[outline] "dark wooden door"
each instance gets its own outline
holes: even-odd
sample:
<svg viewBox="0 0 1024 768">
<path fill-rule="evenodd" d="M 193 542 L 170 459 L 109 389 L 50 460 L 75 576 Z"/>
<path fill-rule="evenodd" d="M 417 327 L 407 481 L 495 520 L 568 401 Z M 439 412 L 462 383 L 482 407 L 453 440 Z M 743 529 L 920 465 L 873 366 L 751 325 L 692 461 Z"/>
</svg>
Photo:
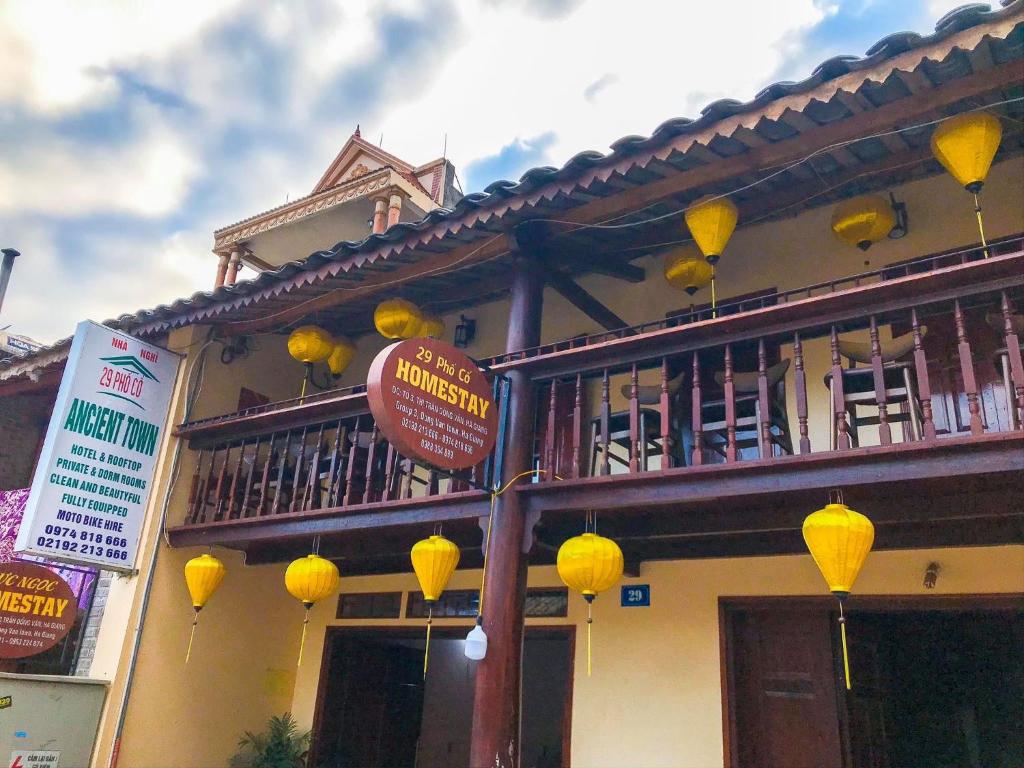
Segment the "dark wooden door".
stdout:
<svg viewBox="0 0 1024 768">
<path fill-rule="evenodd" d="M 737 611 L 731 614 L 730 657 L 734 721 L 732 750 L 736 768 L 842 768 L 843 762 L 836 685 L 836 671 L 830 617 L 826 610 L 772 608 Z"/>
<path fill-rule="evenodd" d="M 318 765 L 327 767 L 374 766 L 381 768 L 414 768 L 421 720 L 423 700 L 422 674 L 423 650 L 356 638 L 343 638 L 335 642 L 332 651 L 316 755 Z"/>
<path fill-rule="evenodd" d="M 892 739 L 894 734 L 892 704 L 892 690 L 894 683 L 885 660 L 892 652 L 892 641 L 878 625 L 869 621 L 862 621 L 855 613 L 848 628 L 849 651 L 853 688 L 845 695 L 851 763 L 856 768 L 891 768 L 894 764 Z"/>
</svg>

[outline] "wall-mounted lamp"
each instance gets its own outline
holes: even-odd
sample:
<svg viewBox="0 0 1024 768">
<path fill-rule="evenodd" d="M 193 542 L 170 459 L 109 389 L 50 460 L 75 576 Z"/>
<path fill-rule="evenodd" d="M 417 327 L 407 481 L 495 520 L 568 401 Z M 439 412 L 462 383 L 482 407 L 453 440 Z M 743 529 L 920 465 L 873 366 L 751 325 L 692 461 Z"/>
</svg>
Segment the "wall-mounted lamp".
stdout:
<svg viewBox="0 0 1024 768">
<path fill-rule="evenodd" d="M 456 348 L 467 348 L 476 336 L 476 319 L 469 318 L 464 315 L 460 315 L 460 323 L 455 327 L 453 344 Z"/>
<path fill-rule="evenodd" d="M 940 565 L 936 562 L 932 562 L 927 565 L 924 576 L 923 585 L 926 589 L 934 589 L 936 585 L 937 580 L 940 569 Z"/>
<path fill-rule="evenodd" d="M 908 232 L 908 222 L 909 222 L 906 204 L 895 199 L 894 195 L 890 191 L 889 195 L 890 201 L 895 217 L 896 223 L 890 230 L 888 234 L 888 239 L 899 239 L 905 236 Z"/>
</svg>

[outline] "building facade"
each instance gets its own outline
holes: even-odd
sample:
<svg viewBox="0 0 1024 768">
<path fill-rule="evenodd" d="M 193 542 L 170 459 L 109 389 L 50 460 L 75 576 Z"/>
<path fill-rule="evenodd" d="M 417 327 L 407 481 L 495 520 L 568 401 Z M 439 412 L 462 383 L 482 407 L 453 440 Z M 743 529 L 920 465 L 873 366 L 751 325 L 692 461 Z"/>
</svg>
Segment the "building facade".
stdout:
<svg viewBox="0 0 1024 768">
<path fill-rule="evenodd" d="M 653 133 L 505 182 L 359 240 L 271 258 L 257 277 L 115 321 L 120 328 L 186 352 L 144 538 L 142 573 L 130 588 L 123 616 L 139 635 L 100 631 L 99 643 L 118 658 L 97 742 L 96 765 L 221 766 L 235 751 L 239 735 L 288 710 L 313 734 L 310 765 L 527 766 L 896 766 L 925 754 L 929 764 L 1004 766 L 1020 764 L 1019 709 L 1024 689 L 1024 522 L 1019 501 L 1024 481 L 1024 374 L 1020 356 L 1024 296 L 1024 163 L 1021 156 L 1024 8 L 1019 1 L 993 11 L 971 6 L 942 18 L 933 35 L 892 34 L 862 57 L 830 59 L 803 82 L 771 85 L 750 102 L 715 101 L 695 120 L 669 120 Z M 374 331 L 374 308 L 399 297 L 444 320 L 445 332 L 495 380 L 503 417 L 498 456 L 471 471 L 447 475 L 399 454 L 373 422 L 364 388 L 371 360 L 389 342 Z M 875 546 L 846 605 L 853 688 L 845 690 L 835 605 L 800 536 L 803 518 L 838 494 L 875 523 Z M 591 625 L 581 596 L 565 591 L 554 566 L 556 552 L 591 521 L 625 553 L 623 582 L 595 599 Z M 976 202 L 934 157 L 931 137 L 954 117 L 983 113 L 994 116 L 1002 136 Z M 696 252 L 685 218 L 707 196 L 735 204 L 739 223 L 715 267 L 714 300 L 704 278 L 669 284 L 664 266 Z M 461 563 L 434 615 L 430 669 L 423 679 L 425 607 L 408 556 L 413 543 L 438 529 L 461 548 Z M 336 383 L 318 365 L 310 379 L 286 349 L 290 331 L 312 322 L 355 341 L 357 354 Z M 341 594 L 314 605 L 300 662 L 303 608 L 283 587 L 285 566 L 314 550 L 339 565 Z M 203 611 L 189 662 L 184 661 L 193 615 L 181 573 L 185 562 L 206 551 L 224 561 L 228 575 Z M 881 195 L 891 221 L 866 251 L 833 236 L 838 209 L 865 195 Z M 488 654 L 472 663 L 461 651 L 482 602 Z"/>
</svg>

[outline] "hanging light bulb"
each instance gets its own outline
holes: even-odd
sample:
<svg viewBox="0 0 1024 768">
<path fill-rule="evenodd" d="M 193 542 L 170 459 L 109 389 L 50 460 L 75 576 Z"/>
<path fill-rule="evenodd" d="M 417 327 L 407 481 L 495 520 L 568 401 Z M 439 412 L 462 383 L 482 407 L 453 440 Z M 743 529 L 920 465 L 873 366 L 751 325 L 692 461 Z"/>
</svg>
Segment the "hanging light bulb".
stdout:
<svg viewBox="0 0 1024 768">
<path fill-rule="evenodd" d="M 692 247 L 683 247 L 669 252 L 665 258 L 664 269 L 664 275 L 666 280 L 673 288 L 683 290 L 688 294 L 692 296 L 700 289 L 710 284 L 713 274 L 713 267 Z"/>
<path fill-rule="evenodd" d="M 340 573 L 334 563 L 316 554 L 310 554 L 292 562 L 288 567 L 285 574 L 285 586 L 289 593 L 303 604 L 305 611 L 298 663 L 301 667 L 302 656 L 307 633 L 310 608 L 317 602 L 327 597 L 337 590 L 340 582 Z"/>
<path fill-rule="evenodd" d="M 727 197 L 706 196 L 689 207 L 684 214 L 685 221 L 698 247 L 712 267 L 717 264 L 738 222 L 738 210 L 733 202 Z M 716 308 L 717 301 L 714 268 L 710 281 L 712 292 L 712 310 Z"/>
<path fill-rule="evenodd" d="M 306 325 L 297 328 L 290 334 L 287 343 L 288 352 L 295 359 L 304 364 L 305 370 L 300 397 L 304 398 L 308 381 L 311 377 L 314 364 L 327 359 L 331 354 L 334 348 L 335 341 L 326 330 L 314 325 Z"/>
<path fill-rule="evenodd" d="M 199 613 L 220 585 L 226 573 L 226 569 L 223 563 L 217 558 L 209 554 L 203 554 L 189 560 L 184 567 L 184 574 L 187 587 L 191 597 L 194 615 L 185 662 L 188 663 L 198 621 Z"/>
<path fill-rule="evenodd" d="M 460 554 L 458 547 L 451 541 L 436 533 L 427 539 L 418 541 L 412 548 L 410 555 L 414 571 L 424 596 L 424 601 L 428 607 L 427 630 L 424 658 L 423 675 L 425 680 L 428 667 L 433 606 L 440 598 L 459 562 Z"/>
<path fill-rule="evenodd" d="M 843 606 L 874 542 L 874 526 L 867 517 L 843 505 L 841 495 L 836 503 L 831 503 L 811 514 L 805 519 L 802 529 L 804 540 L 829 589 L 838 598 L 840 611 L 840 623 L 846 687 L 850 691 L 851 685 L 846 636 L 846 621 L 843 612 Z"/>
<path fill-rule="evenodd" d="M 566 586 L 580 593 L 587 602 L 588 664 L 588 677 L 592 668 L 591 633 L 593 600 L 600 593 L 614 586 L 621 578 L 624 566 L 623 553 L 615 541 L 588 531 L 580 535 L 570 538 L 559 549 L 556 562 L 558 574 Z"/>
<path fill-rule="evenodd" d="M 408 339 L 419 335 L 423 317 L 422 313 L 416 305 L 403 299 L 390 299 L 382 302 L 376 307 L 374 314 L 374 321 L 377 331 L 387 339 Z"/>
<path fill-rule="evenodd" d="M 943 122 L 935 129 L 931 141 L 932 153 L 943 166 L 974 198 L 976 215 L 982 244 L 987 259 L 988 253 L 978 192 L 982 189 L 992 162 L 1001 142 L 1002 130 L 999 119 L 987 112 L 973 112 L 959 115 Z"/>
<path fill-rule="evenodd" d="M 469 659 L 475 661 L 479 661 L 485 658 L 487 651 L 488 639 L 482 627 L 482 617 L 478 617 L 478 622 L 468 634 L 465 640 L 464 651 L 464 655 Z"/>
<path fill-rule="evenodd" d="M 339 336 L 334 338 L 334 345 L 330 354 L 327 359 L 328 366 L 334 379 L 340 378 L 343 373 L 351 363 L 356 353 L 356 347 L 348 338 Z"/>
<path fill-rule="evenodd" d="M 896 225 L 897 221 L 892 205 L 880 195 L 863 195 L 842 201 L 835 207 L 831 220 L 832 230 L 839 239 L 864 251 L 868 250 L 872 244 L 885 239 Z"/>
</svg>

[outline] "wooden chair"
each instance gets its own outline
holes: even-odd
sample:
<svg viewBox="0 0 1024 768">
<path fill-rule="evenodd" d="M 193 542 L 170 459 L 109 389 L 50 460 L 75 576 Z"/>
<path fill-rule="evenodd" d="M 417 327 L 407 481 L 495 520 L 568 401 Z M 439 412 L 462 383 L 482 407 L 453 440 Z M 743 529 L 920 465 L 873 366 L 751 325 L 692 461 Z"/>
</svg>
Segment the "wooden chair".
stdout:
<svg viewBox="0 0 1024 768">
<path fill-rule="evenodd" d="M 879 342 L 884 388 L 884 403 L 886 407 L 888 423 L 900 423 L 904 441 L 908 439 L 907 424 L 910 426 L 909 440 L 922 439 L 922 422 L 921 407 L 914 382 L 913 364 L 898 361 L 914 349 L 913 333 L 908 333 L 893 339 Z M 872 343 L 841 336 L 838 341 L 839 354 L 848 360 L 849 367 L 842 371 L 843 402 L 850 441 L 853 446 L 859 446 L 859 427 L 881 424 L 881 410 L 872 367 L 856 368 L 857 363 L 872 366 Z M 836 394 L 831 371 L 823 378 L 830 392 L 830 447 L 835 451 L 838 444 L 838 422 L 836 416 Z M 900 406 L 896 413 L 887 412 L 890 405 Z M 921 326 L 919 334 L 923 337 L 927 332 L 927 326 Z M 860 413 L 861 407 L 869 409 L 867 416 Z"/>
<path fill-rule="evenodd" d="M 756 370 L 733 373 L 733 381 L 735 409 L 735 435 L 737 456 L 745 449 L 757 448 L 759 457 L 764 458 L 775 454 L 776 449 L 783 454 L 793 454 L 793 449 L 790 435 L 785 392 L 785 375 L 790 366 L 790 359 L 784 359 L 768 368 L 766 372 L 769 394 L 769 443 L 765 445 L 761 429 L 762 417 L 759 393 L 759 374 Z M 726 401 L 724 397 L 703 401 L 701 405 L 702 423 L 702 446 L 726 459 L 728 451 L 728 424 L 726 418 Z M 714 377 L 717 385 L 725 387 L 725 371 L 718 371 Z"/>
</svg>

